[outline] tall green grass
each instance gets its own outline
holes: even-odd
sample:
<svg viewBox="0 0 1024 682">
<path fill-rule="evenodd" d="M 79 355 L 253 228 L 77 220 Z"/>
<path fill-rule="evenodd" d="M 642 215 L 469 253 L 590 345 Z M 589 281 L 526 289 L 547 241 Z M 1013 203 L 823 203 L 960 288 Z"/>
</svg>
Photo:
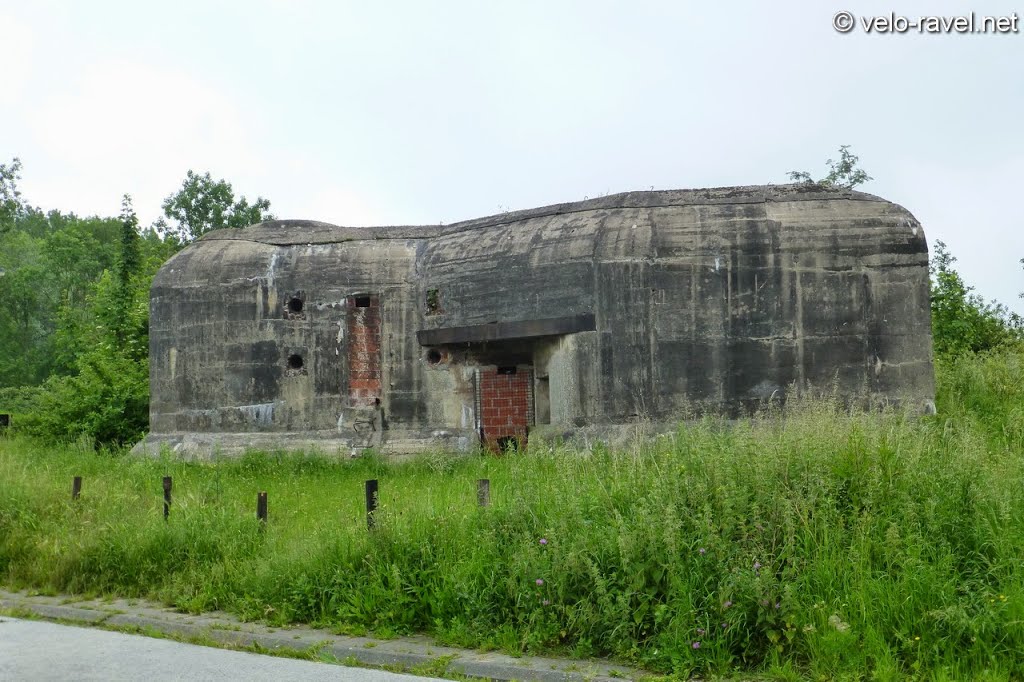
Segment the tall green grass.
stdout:
<svg viewBox="0 0 1024 682">
<path fill-rule="evenodd" d="M 1005 353 L 940 365 L 939 415 L 922 419 L 898 413 L 850 413 L 830 401 L 810 402 L 737 424 L 705 420 L 617 451 L 532 443 L 529 453 L 502 458 L 431 455 L 405 464 L 261 453 L 215 464 L 143 459 L 0 438 L 0 581 L 9 587 L 158 598 L 190 612 L 223 608 L 250 619 L 320 624 L 348 632 L 429 633 L 444 643 L 518 651 L 604 655 L 676 675 L 744 670 L 781 678 L 962 679 L 1021 679 L 1024 675 L 1024 391 L 1021 355 Z M 362 483 L 379 478 L 381 505 L 374 533 L 365 528 Z M 163 522 L 160 478 L 175 477 L 171 521 Z M 477 478 L 491 478 L 493 506 L 477 508 L 474 485 Z M 269 492 L 270 522 L 262 531 L 254 516 L 258 490 Z M 84 476 L 82 498 L 70 501 L 73 475 Z"/>
</svg>

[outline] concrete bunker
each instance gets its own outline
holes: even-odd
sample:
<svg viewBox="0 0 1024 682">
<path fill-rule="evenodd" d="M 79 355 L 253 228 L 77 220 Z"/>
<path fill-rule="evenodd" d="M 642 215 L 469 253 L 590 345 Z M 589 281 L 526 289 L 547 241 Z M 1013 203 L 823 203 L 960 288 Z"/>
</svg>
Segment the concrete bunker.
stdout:
<svg viewBox="0 0 1024 682">
<path fill-rule="evenodd" d="M 856 395 L 923 406 L 933 399 L 926 241 L 918 223 L 907 210 L 872 195 L 806 184 L 629 193 L 489 217 L 446 226 L 347 228 L 309 221 L 278 221 L 208 234 L 164 264 L 151 289 L 151 432 L 139 448 L 156 452 L 162 445 L 199 456 L 252 448 L 308 448 L 355 453 L 369 447 L 400 454 L 431 448 L 500 450 L 526 447 L 532 436 L 623 433 L 641 419 L 668 425 L 692 409 L 739 415 L 796 387 L 833 388 L 846 398 Z"/>
</svg>

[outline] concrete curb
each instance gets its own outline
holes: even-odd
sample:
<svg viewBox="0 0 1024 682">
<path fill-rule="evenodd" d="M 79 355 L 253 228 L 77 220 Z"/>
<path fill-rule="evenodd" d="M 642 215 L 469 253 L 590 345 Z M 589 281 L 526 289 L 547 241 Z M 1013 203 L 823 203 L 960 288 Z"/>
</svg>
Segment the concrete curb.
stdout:
<svg viewBox="0 0 1024 682">
<path fill-rule="evenodd" d="M 225 613 L 197 615 L 183 614 L 148 602 L 123 600 L 105 601 L 41 596 L 0 590 L 0 609 L 13 615 L 30 614 L 43 619 L 81 625 L 161 634 L 201 644 L 264 650 L 269 653 L 317 651 L 344 663 L 382 668 L 423 671 L 434 676 L 455 674 L 498 681 L 539 682 L 606 682 L 643 679 L 651 676 L 640 671 L 603 662 L 534 657 L 514 657 L 492 652 L 480 652 L 432 645 L 427 638 L 415 637 L 386 640 L 336 635 L 328 631 L 305 627 L 273 628 L 258 624 L 242 622 Z"/>
</svg>

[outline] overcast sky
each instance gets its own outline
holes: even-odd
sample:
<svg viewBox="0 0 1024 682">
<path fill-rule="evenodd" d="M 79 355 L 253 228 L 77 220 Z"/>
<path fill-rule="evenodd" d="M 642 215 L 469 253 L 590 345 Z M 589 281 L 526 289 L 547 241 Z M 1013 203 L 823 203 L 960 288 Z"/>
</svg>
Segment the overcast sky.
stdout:
<svg viewBox="0 0 1024 682">
<path fill-rule="evenodd" d="M 1024 269 L 1024 32 L 1001 35 L 868 35 L 861 26 L 841 35 L 831 25 L 838 9 L 860 18 L 876 15 L 1007 15 L 1024 12 L 1024 3 L 888 2 L 599 2 L 484 2 L 372 2 L 253 0 L 242 2 L 61 2 L 0 0 L 0 164 L 17 155 L 24 163 L 22 191 L 34 206 L 114 216 L 123 193 L 131 193 L 144 224 L 158 217 L 160 200 L 177 189 L 189 168 L 228 179 L 238 193 L 269 198 L 278 217 L 308 218 L 349 225 L 440 223 L 622 191 L 786 182 L 788 170 L 804 169 L 819 177 L 841 143 L 850 145 L 874 180 L 861 188 L 903 205 L 922 222 L 931 243 L 943 239 L 959 261 L 959 270 L 978 292 L 1024 312 Z"/>
</svg>

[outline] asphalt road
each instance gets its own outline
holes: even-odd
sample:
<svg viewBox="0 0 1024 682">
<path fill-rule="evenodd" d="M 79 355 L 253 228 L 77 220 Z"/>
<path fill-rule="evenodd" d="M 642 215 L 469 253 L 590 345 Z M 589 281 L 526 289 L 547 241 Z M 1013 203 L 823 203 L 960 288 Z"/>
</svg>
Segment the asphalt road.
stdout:
<svg viewBox="0 0 1024 682">
<path fill-rule="evenodd" d="M 32 681 L 65 680 L 99 681 L 142 680 L 146 682 L 243 680 L 250 682 L 265 680 L 285 682 L 290 680 L 348 682 L 413 682 L 433 679 L 367 669 L 213 648 L 109 631 L 4 617 L 0 618 L 0 681 Z"/>
</svg>

